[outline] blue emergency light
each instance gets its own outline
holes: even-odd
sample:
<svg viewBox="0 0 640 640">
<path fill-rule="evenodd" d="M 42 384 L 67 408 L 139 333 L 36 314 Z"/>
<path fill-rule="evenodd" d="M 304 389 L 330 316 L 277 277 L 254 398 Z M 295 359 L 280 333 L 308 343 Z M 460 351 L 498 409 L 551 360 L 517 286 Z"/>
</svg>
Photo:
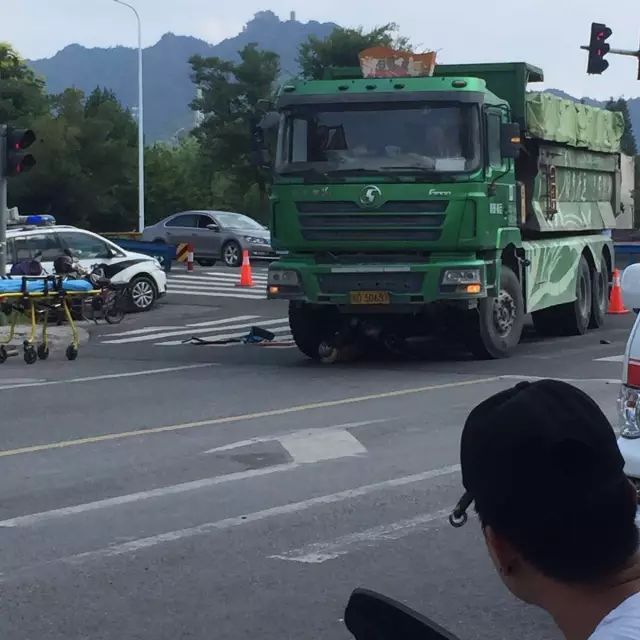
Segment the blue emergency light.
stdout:
<svg viewBox="0 0 640 640">
<path fill-rule="evenodd" d="M 49 215 L 31 215 L 27 216 L 21 216 L 22 220 L 20 221 L 26 225 L 35 226 L 56 225 L 56 221 L 54 217 Z"/>
</svg>

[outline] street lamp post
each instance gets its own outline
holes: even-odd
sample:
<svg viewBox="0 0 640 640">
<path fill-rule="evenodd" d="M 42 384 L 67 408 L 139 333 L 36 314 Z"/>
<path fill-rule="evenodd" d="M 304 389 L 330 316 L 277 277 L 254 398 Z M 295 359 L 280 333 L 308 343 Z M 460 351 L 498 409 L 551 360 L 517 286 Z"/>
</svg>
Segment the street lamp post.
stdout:
<svg viewBox="0 0 640 640">
<path fill-rule="evenodd" d="M 139 193 L 139 216 L 138 223 L 139 231 L 142 232 L 145 226 L 145 196 L 144 173 L 144 117 L 143 94 L 142 29 L 140 16 L 135 7 L 122 0 L 113 0 L 115 2 L 131 9 L 136 16 L 138 27 L 138 132 L 138 155 L 139 183 L 138 187 Z"/>
</svg>

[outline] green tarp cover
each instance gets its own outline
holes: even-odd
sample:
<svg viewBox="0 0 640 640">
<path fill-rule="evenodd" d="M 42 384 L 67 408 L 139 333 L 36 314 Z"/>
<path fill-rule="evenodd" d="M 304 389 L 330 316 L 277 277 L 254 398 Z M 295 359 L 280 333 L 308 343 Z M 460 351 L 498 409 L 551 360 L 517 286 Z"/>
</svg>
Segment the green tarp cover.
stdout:
<svg viewBox="0 0 640 640">
<path fill-rule="evenodd" d="M 526 113 L 527 131 L 532 137 L 565 144 L 576 147 L 611 153 L 620 151 L 620 143 L 624 130 L 624 121 L 621 114 L 563 99 L 548 93 L 531 92 L 526 95 Z"/>
</svg>

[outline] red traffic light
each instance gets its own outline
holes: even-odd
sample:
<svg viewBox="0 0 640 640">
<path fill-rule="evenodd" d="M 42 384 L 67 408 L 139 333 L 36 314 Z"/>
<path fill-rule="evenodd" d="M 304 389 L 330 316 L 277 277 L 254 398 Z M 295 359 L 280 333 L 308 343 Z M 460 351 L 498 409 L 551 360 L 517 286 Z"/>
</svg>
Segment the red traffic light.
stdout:
<svg viewBox="0 0 640 640">
<path fill-rule="evenodd" d="M 35 133 L 29 129 L 16 129 L 8 128 L 6 135 L 6 156 L 4 163 L 0 162 L 0 168 L 3 163 L 5 167 L 5 175 L 9 177 L 15 177 L 30 170 L 35 166 L 36 162 L 35 158 L 30 154 L 22 153 L 36 141 Z"/>
<path fill-rule="evenodd" d="M 589 48 L 589 53 L 587 73 L 592 74 L 600 74 L 608 68 L 609 64 L 604 58 L 610 49 L 610 45 L 606 41 L 612 34 L 612 30 L 604 24 L 600 23 L 592 23 L 591 28 L 591 34 Z"/>
<path fill-rule="evenodd" d="M 13 129 L 9 128 L 7 132 L 7 145 L 9 149 L 16 151 L 24 150 L 30 147 L 36 140 L 35 133 L 29 129 Z"/>
</svg>

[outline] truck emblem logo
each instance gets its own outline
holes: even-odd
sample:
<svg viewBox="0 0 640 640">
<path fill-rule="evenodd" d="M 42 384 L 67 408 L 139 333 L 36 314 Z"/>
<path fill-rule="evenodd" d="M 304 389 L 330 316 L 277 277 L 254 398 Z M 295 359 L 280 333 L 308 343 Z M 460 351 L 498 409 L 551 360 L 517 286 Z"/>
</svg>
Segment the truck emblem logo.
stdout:
<svg viewBox="0 0 640 640">
<path fill-rule="evenodd" d="M 374 207 L 378 206 L 381 202 L 382 198 L 382 193 L 380 189 L 376 186 L 366 186 L 362 191 L 359 198 L 359 202 L 361 206 L 366 207 Z"/>
<path fill-rule="evenodd" d="M 451 192 L 449 191 L 444 191 L 436 189 L 430 189 L 429 191 L 429 195 L 434 196 L 451 196 Z"/>
</svg>

